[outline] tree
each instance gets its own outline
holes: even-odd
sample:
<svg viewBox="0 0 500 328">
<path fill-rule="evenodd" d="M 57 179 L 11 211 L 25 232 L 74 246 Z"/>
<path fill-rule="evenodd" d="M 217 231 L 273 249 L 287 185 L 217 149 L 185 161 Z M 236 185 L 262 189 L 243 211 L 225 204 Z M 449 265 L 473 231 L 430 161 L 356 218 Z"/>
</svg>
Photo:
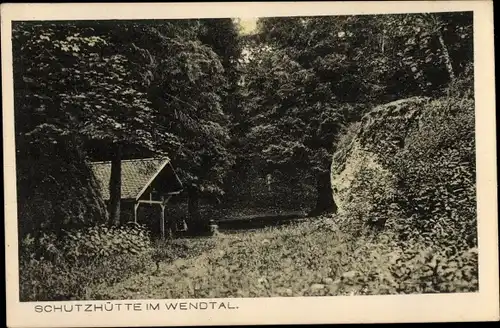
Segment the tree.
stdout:
<svg viewBox="0 0 500 328">
<path fill-rule="evenodd" d="M 340 128 L 345 124 L 359 119 L 366 108 L 397 99 L 417 95 L 431 95 L 441 92 L 456 74 L 452 64 L 458 53 L 447 50 L 452 40 L 459 35 L 463 38 L 470 38 L 469 30 L 470 16 L 452 13 L 448 14 L 424 14 L 360 16 L 262 18 L 258 22 L 257 46 L 250 48 L 252 52 L 245 73 L 247 93 L 245 99 L 246 115 L 245 120 L 248 124 L 249 144 L 255 145 L 254 152 L 268 162 L 285 166 L 300 166 L 316 176 L 318 201 L 312 215 L 335 210 L 329 187 L 329 162 Z"/>
<path fill-rule="evenodd" d="M 20 55 L 24 60 L 19 66 L 21 70 L 16 88 L 21 105 L 15 109 L 19 112 L 25 112 L 28 116 L 34 111 L 38 113 L 32 120 L 32 133 L 39 132 L 42 139 L 48 129 L 55 134 L 80 136 L 88 140 L 97 140 L 112 148 L 112 168 L 110 184 L 110 220 L 115 224 L 120 224 L 121 180 L 121 166 L 122 148 L 127 145 L 136 145 L 154 151 L 154 141 L 166 135 L 157 124 L 142 84 L 141 76 L 131 54 L 137 53 L 135 58 L 139 58 L 137 51 L 128 45 L 123 46 L 113 43 L 113 27 L 97 24 L 87 25 L 44 23 L 23 23 L 16 26 L 14 37 L 20 46 Z M 38 117 L 40 121 L 33 122 Z"/>
<path fill-rule="evenodd" d="M 378 30 L 383 32 L 386 48 L 385 54 L 389 69 L 385 81 L 387 93 L 395 94 L 399 98 L 415 95 L 426 95 L 430 96 L 439 95 L 450 82 L 454 83 L 457 75 L 464 72 L 466 64 L 471 62 L 473 54 L 472 49 L 472 13 L 459 13 L 429 13 L 373 16 L 372 21 L 374 26 L 378 26 Z"/>
<path fill-rule="evenodd" d="M 222 195 L 221 179 L 233 160 L 225 147 L 229 139 L 228 118 L 224 112 L 231 98 L 228 91 L 235 86 L 226 75 L 225 68 L 230 69 L 238 50 L 228 51 L 230 38 L 209 37 L 216 32 L 231 36 L 235 28 L 225 20 L 212 20 L 205 22 L 198 20 L 176 20 L 160 22 L 138 21 L 116 22 L 112 24 L 101 22 L 70 24 L 21 24 L 18 36 L 25 58 L 36 58 L 24 64 L 19 90 L 29 90 L 19 95 L 23 99 L 29 98 L 41 102 L 42 111 L 51 111 L 51 116 L 43 114 L 33 127 L 42 124 L 51 126 L 61 134 L 70 134 L 83 137 L 93 156 L 111 158 L 112 166 L 110 185 L 110 212 L 112 221 L 118 225 L 120 216 L 121 158 L 132 153 L 168 154 L 176 165 L 190 197 L 191 227 L 199 225 L 198 193 Z"/>
<path fill-rule="evenodd" d="M 317 199 L 315 207 L 311 213 L 315 215 L 336 210 L 331 191 L 329 180 L 329 161 L 334 139 L 348 116 L 353 116 L 355 105 L 341 103 L 356 95 L 346 96 L 346 92 L 340 92 L 339 89 L 349 89 L 352 84 L 348 72 L 353 70 L 352 65 L 340 61 L 339 65 L 333 65 L 341 55 L 333 55 L 328 58 L 318 57 L 312 51 L 323 51 L 310 42 L 313 36 L 297 33 L 309 22 L 300 18 L 288 18 L 284 19 L 266 19 L 258 22 L 263 31 L 260 36 L 267 46 L 253 51 L 245 70 L 246 81 L 245 114 L 249 126 L 247 144 L 255 146 L 252 152 L 263 159 L 269 169 L 279 167 L 288 173 L 297 175 L 305 171 L 316 180 Z M 325 32 L 316 27 L 312 30 L 318 33 Z M 279 39 L 279 43 L 273 41 L 273 37 Z M 353 90 L 354 94 L 361 91 Z M 329 36 L 333 33 L 325 33 Z"/>
<path fill-rule="evenodd" d="M 228 87 L 227 77 L 221 59 L 213 49 L 199 40 L 200 21 L 191 21 L 189 26 L 184 28 L 184 35 L 174 34 L 171 30 L 177 27 L 173 25 L 148 26 L 148 40 L 162 46 L 155 49 L 144 49 L 143 57 L 148 59 L 147 65 L 143 65 L 148 87 L 148 97 L 158 114 L 158 123 L 175 136 L 177 144 L 167 143 L 159 146 L 170 155 L 177 168 L 178 173 L 186 188 L 188 199 L 188 229 L 194 232 L 208 231 L 208 222 L 201 217 L 199 206 L 200 195 L 210 195 L 216 197 L 224 193 L 222 186 L 225 174 L 233 162 L 232 155 L 226 148 L 229 141 L 228 117 L 224 111 Z"/>
</svg>

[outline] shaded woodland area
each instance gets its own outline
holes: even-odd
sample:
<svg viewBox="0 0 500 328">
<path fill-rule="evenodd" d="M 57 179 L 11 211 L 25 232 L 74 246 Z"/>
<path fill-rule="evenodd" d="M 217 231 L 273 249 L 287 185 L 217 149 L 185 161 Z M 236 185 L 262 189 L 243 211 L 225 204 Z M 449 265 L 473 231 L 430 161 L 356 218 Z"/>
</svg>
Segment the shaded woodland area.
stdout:
<svg viewBox="0 0 500 328">
<path fill-rule="evenodd" d="M 335 163 L 354 124 L 365 124 L 364 118 L 375 108 L 391 102 L 417 97 L 436 100 L 453 99 L 466 110 L 465 101 L 473 101 L 473 49 L 472 12 L 451 13 L 421 14 L 260 18 L 255 31 L 243 31 L 237 19 L 141 21 L 19 22 L 13 24 L 14 81 L 20 252 L 26 287 L 21 293 L 27 299 L 44 299 L 85 297 L 85 291 L 64 292 L 74 287 L 71 274 L 51 292 L 43 288 L 34 293 L 30 287 L 37 276 L 45 274 L 39 261 L 53 261 L 45 264 L 48 271 L 60 265 L 83 268 L 90 254 L 102 254 L 102 268 L 120 262 L 116 272 L 134 273 L 142 268 L 151 254 L 148 231 L 121 223 L 121 160 L 169 156 L 184 187 L 182 194 L 173 199 L 167 216 L 186 219 L 189 233 L 194 236 L 210 233 L 212 221 L 249 215 L 300 212 L 312 219 L 335 215 L 339 209 L 337 190 L 332 189 L 332 176 L 344 170 Z M 107 210 L 90 167 L 93 161 L 112 161 L 109 185 L 110 202 Z M 368 125 L 360 134 L 369 143 L 377 140 Z M 390 135 L 394 125 L 384 123 L 379 127 Z M 170 246 L 164 246 L 153 256 L 164 257 Z M 108 240 L 115 240 L 121 247 L 108 249 Z M 442 102 L 434 108 L 455 106 L 453 102 Z M 400 163 L 413 163 L 414 158 L 408 155 Z M 410 112 L 404 109 L 394 115 L 400 118 Z M 113 280 L 99 279 L 111 285 L 123 278 Z M 381 151 L 379 155 L 385 159 L 393 155 Z M 48 245 L 57 245 L 57 251 L 47 250 Z M 374 177 L 365 177 L 368 184 L 378 179 Z M 412 177 L 428 174 L 419 170 Z M 413 205 L 422 196 L 414 194 Z M 422 213 L 433 213 L 429 206 Z M 412 215 L 409 206 L 404 215 Z M 427 229 L 416 225 L 418 232 Z"/>
</svg>

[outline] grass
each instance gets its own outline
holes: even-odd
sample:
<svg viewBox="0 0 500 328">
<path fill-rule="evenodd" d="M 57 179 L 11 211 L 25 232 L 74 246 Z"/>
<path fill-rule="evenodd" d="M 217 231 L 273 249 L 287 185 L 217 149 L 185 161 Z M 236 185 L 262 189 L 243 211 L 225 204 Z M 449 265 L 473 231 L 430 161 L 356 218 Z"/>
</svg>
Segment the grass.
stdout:
<svg viewBox="0 0 500 328">
<path fill-rule="evenodd" d="M 454 235 L 448 240 L 427 235 L 420 238 L 402 241 L 387 229 L 378 233 L 355 222 L 352 217 L 338 215 L 334 217 L 321 217 L 304 219 L 282 226 L 250 231 L 218 233 L 213 237 L 180 238 L 172 241 L 146 243 L 141 229 L 135 228 L 126 233 L 123 229 L 111 230 L 100 227 L 92 228 L 56 242 L 48 237 L 34 246 L 26 239 L 20 263 L 21 295 L 22 301 L 77 300 L 213 298 L 240 297 L 368 295 L 451 292 L 473 292 L 478 290 L 477 250 L 456 242 Z M 46 250 L 42 257 L 36 255 L 33 248 Z"/>
<path fill-rule="evenodd" d="M 473 267 L 466 261 L 460 262 L 469 274 L 466 278 L 459 268 L 452 272 L 461 272 L 458 278 L 445 276 L 444 268 L 432 264 L 438 254 L 435 248 L 424 247 L 419 244 L 398 246 L 389 235 L 357 237 L 341 232 L 332 218 L 322 218 L 287 226 L 237 234 L 220 234 L 209 239 L 176 240 L 192 255 L 161 262 L 158 267 L 152 265 L 142 272 L 111 286 L 100 285 L 90 298 L 97 299 L 149 299 L 244 297 L 302 296 L 352 295 L 357 294 L 388 294 L 463 291 L 475 291 L 477 287 Z M 438 259 L 437 263 L 447 263 Z"/>
<path fill-rule="evenodd" d="M 104 298 L 193 298 L 216 297 L 250 297 L 305 294 L 308 285 L 322 282 L 322 277 L 327 278 L 332 275 L 328 255 L 329 247 L 322 252 L 320 245 L 327 241 L 326 235 L 316 233 L 305 237 L 306 231 L 303 227 L 297 225 L 281 228 L 267 228 L 263 230 L 236 234 L 220 234 L 213 238 L 213 247 L 202 254 L 191 258 L 174 260 L 160 265 L 158 270 L 151 268 L 144 273 L 132 277 L 114 286 L 100 290 Z M 183 241 L 188 248 L 196 248 L 203 240 L 190 239 Z M 297 249 L 297 240 L 301 240 L 301 247 Z M 291 289 L 293 284 L 295 290 Z"/>
</svg>

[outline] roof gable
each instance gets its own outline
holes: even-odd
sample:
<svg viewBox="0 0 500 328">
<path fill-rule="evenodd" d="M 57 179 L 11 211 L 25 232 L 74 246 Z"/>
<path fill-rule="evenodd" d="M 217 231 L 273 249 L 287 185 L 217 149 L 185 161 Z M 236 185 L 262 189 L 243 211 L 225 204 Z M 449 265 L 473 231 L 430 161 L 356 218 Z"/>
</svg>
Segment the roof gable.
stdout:
<svg viewBox="0 0 500 328">
<path fill-rule="evenodd" d="M 122 174 L 121 197 L 123 199 L 136 199 L 139 195 L 152 181 L 155 177 L 170 161 L 168 158 L 149 158 L 143 159 L 122 160 Z M 111 173 L 111 164 L 110 160 L 105 162 L 94 162 L 90 164 L 99 185 L 103 197 L 106 201 L 110 199 L 109 188 L 109 184 Z"/>
</svg>

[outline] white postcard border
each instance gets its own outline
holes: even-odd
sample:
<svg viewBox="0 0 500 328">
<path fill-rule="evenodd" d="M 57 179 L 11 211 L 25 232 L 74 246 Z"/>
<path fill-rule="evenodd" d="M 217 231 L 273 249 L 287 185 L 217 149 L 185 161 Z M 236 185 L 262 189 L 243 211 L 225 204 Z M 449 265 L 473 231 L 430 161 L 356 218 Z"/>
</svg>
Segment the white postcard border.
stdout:
<svg viewBox="0 0 500 328">
<path fill-rule="evenodd" d="M 28 327 L 153 326 L 266 324 L 411 322 L 474 321 L 499 320 L 496 150 L 495 115 L 493 21 L 493 10 L 492 1 L 475 1 L 307 2 L 282 3 L 191 3 L 151 4 L 147 3 L 79 4 L 2 4 L 1 8 L 4 156 L 4 174 L 7 300 L 7 324 L 11 327 Z M 15 152 L 14 139 L 12 53 L 11 48 L 11 22 L 15 20 L 134 19 L 146 19 L 232 17 L 289 16 L 402 13 L 448 11 L 474 11 L 474 45 L 476 116 L 478 231 L 479 255 L 479 293 L 455 294 L 376 296 L 214 299 L 228 303 L 237 309 L 230 310 L 144 311 L 147 302 L 163 304 L 166 300 L 147 300 L 103 302 L 19 302 L 17 233 Z M 35 312 L 35 305 L 53 305 L 74 304 L 104 304 L 115 306 L 114 310 L 97 312 L 73 311 L 69 313 Z M 116 311 L 116 304 L 141 303 L 142 311 Z"/>
</svg>

